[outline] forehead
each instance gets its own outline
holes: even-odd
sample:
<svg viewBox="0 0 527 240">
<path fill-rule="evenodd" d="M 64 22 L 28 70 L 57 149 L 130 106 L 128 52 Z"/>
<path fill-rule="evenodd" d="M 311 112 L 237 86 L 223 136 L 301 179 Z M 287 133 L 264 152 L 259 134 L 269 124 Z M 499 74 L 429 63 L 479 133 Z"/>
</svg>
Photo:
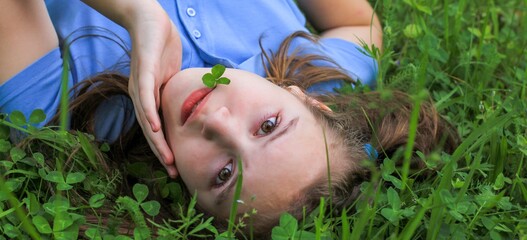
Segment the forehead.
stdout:
<svg viewBox="0 0 527 240">
<path fill-rule="evenodd" d="M 161 95 L 163 104 L 161 106 L 164 111 L 171 111 L 172 103 L 188 95 L 191 91 L 190 89 L 202 88 L 206 86 L 201 78 L 212 70 L 209 68 L 188 68 L 179 72 L 170 79 L 164 87 Z M 228 88 L 227 92 L 250 93 L 254 96 L 258 95 L 263 96 L 275 93 L 275 91 L 285 91 L 285 90 L 264 78 L 256 74 L 242 70 L 229 68 L 224 71 L 223 77 L 227 77 L 232 81 L 227 85 L 218 84 L 219 88 Z"/>
</svg>

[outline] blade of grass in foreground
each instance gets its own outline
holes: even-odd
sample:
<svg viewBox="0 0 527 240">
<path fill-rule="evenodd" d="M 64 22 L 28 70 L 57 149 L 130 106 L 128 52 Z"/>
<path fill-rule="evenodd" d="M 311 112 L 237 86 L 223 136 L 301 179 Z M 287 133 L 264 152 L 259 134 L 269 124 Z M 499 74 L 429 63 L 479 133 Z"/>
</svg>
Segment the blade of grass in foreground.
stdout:
<svg viewBox="0 0 527 240">
<path fill-rule="evenodd" d="M 69 45 L 65 43 L 63 50 L 63 64 L 61 78 L 61 90 L 60 109 L 59 121 L 60 120 L 59 132 L 64 132 L 69 128 L 68 114 L 69 98 L 68 94 L 69 78 Z M 64 154 L 61 153 L 56 160 L 56 166 L 57 170 L 62 172 L 62 163 L 65 158 Z M 58 190 L 58 195 L 62 194 Z"/>
<path fill-rule="evenodd" d="M 410 117 L 408 137 L 404 154 L 404 159 L 402 167 L 402 174 L 401 179 L 402 183 L 402 187 L 401 191 L 405 190 L 407 184 L 409 171 L 410 167 L 411 158 L 413 153 L 413 149 L 417 132 L 417 125 L 419 118 L 419 114 L 422 102 L 426 97 L 428 95 L 425 89 L 425 82 L 427 70 L 430 61 L 428 52 L 424 51 L 420 59 L 420 62 L 416 84 L 414 92 L 418 93 L 413 97 L 413 108 Z M 431 44 L 428 40 L 423 43 L 427 49 L 434 46 L 427 46 Z M 428 31 L 425 27 L 425 32 Z"/>
<path fill-rule="evenodd" d="M 238 156 L 237 161 L 237 168 L 238 168 L 236 185 L 235 187 L 235 191 L 231 208 L 228 225 L 228 239 L 233 239 L 232 232 L 233 234 L 233 229 L 236 219 L 238 203 L 241 192 L 241 190 L 243 179 L 243 165 L 241 160 Z"/>
<path fill-rule="evenodd" d="M 417 127 L 421 105 L 421 98 L 417 97 L 414 103 L 413 109 L 412 109 L 410 121 L 409 126 L 408 138 L 406 148 L 404 154 L 404 158 L 402 170 L 402 178 L 401 176 L 402 184 L 402 189 L 400 190 L 405 190 L 407 184 L 407 180 L 410 167 L 411 158 L 413 153 L 413 148 L 415 141 L 417 131 Z"/>
<path fill-rule="evenodd" d="M 347 210 L 348 209 L 344 208 L 341 215 L 341 228 L 342 234 L 341 238 L 344 239 L 351 239 L 350 236 L 351 235 L 350 228 L 349 220 L 347 214 Z"/>
<path fill-rule="evenodd" d="M 7 195 L 8 201 L 12 208 L 14 208 L 16 216 L 17 216 L 18 220 L 20 220 L 22 228 L 30 235 L 32 239 L 42 239 L 40 235 L 38 233 L 34 226 L 31 222 L 30 218 L 27 213 L 23 210 L 22 205 L 9 189 L 5 183 L 5 179 L 1 174 L 0 176 L 0 191 Z"/>
<path fill-rule="evenodd" d="M 354 217 L 350 240 L 351 239 L 362 239 L 364 231 L 367 225 L 375 216 L 375 211 L 376 209 L 375 204 L 378 202 L 376 197 L 373 202 L 375 207 L 371 207 L 367 201 L 362 201 L 358 203 L 359 205 L 357 208 L 360 212 L 358 217 Z M 362 194 L 362 196 L 373 196 L 377 197 L 377 194 L 373 193 L 379 189 L 372 185 L 375 184 L 370 184 L 367 188 Z M 371 182 L 376 182 L 379 177 L 379 173 L 373 173 L 376 175 L 372 176 L 373 181 Z"/>
<path fill-rule="evenodd" d="M 322 229 L 324 221 L 325 215 L 325 200 L 322 196 L 320 199 L 319 208 L 319 214 L 317 218 L 315 220 L 315 239 L 319 240 L 322 236 Z"/>
<path fill-rule="evenodd" d="M 438 187 L 434 191 L 433 189 L 432 204 L 434 207 L 431 212 L 429 226 L 427 233 L 427 239 L 437 239 L 440 230 L 441 224 L 445 215 L 444 211 L 445 207 L 441 205 L 441 198 L 440 194 L 442 189 L 450 189 L 450 182 L 454 173 L 454 165 L 455 161 L 452 159 L 450 159 L 446 166 L 443 167 L 441 173 L 442 173 L 441 180 Z"/>
<path fill-rule="evenodd" d="M 399 239 L 403 240 L 410 239 L 414 236 L 415 231 L 421 223 L 421 221 L 424 217 L 426 212 L 429 210 L 432 205 L 432 202 L 433 198 L 431 195 L 422 205 L 421 207 L 415 216 L 413 216 L 412 220 L 407 224 L 406 225 L 402 231 L 400 237 L 399 235 Z"/>
<path fill-rule="evenodd" d="M 513 112 L 510 112 L 504 115 L 496 117 L 499 113 L 498 111 L 497 113 L 487 119 L 487 121 L 474 130 L 472 132 L 459 146 L 452 155 L 452 161 L 458 161 L 462 157 L 469 151 L 475 147 L 474 143 L 478 141 L 482 137 L 485 139 L 489 138 L 489 134 L 493 129 L 502 128 L 517 114 Z"/>
<path fill-rule="evenodd" d="M 68 112 L 69 98 L 68 94 L 69 88 L 68 90 L 69 82 L 69 45 L 66 44 L 64 47 L 63 52 L 64 53 L 63 58 L 63 65 L 61 77 L 61 88 L 60 111 L 60 130 L 62 131 L 66 131 L 69 124 L 68 123 Z"/>
<path fill-rule="evenodd" d="M 497 113 L 490 117 L 487 121 L 472 132 L 454 152 L 449 162 L 443 168 L 441 181 L 433 194 L 433 205 L 436 206 L 431 212 L 430 221 L 430 226 L 427 233 L 427 239 L 437 239 L 440 229 L 441 223 L 444 217 L 444 207 L 440 207 L 441 203 L 440 192 L 444 189 L 448 190 L 451 186 L 450 182 L 452 178 L 454 170 L 454 164 L 469 151 L 474 148 L 479 146 L 487 141 L 491 134 L 492 130 L 502 128 L 514 117 L 515 113 L 511 112 L 501 116 L 496 117 Z M 463 187 L 463 189 L 468 186 L 469 182 L 468 180 Z M 458 194 L 458 197 L 463 195 Z"/>
</svg>

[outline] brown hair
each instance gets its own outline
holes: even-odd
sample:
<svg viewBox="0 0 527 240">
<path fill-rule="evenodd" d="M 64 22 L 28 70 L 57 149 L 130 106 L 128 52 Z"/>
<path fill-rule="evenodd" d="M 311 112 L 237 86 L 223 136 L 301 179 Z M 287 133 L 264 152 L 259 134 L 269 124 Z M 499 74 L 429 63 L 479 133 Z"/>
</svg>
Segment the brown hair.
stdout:
<svg viewBox="0 0 527 240">
<path fill-rule="evenodd" d="M 364 182 L 370 180 L 370 168 L 359 163 L 364 160 L 374 161 L 377 166 L 387 157 L 396 161 L 396 165 L 402 165 L 402 160 L 393 158 L 396 152 L 404 149 L 408 143 L 410 128 L 409 124 L 411 114 L 414 104 L 408 95 L 399 91 L 394 91 L 388 96 L 383 96 L 378 92 L 371 92 L 335 97 L 319 97 L 319 99 L 331 102 L 338 111 L 331 113 L 315 109 L 322 122 L 328 127 L 327 131 L 332 133 L 342 140 L 346 153 L 345 157 L 349 163 L 348 170 L 335 177 L 331 176 L 331 185 L 326 179 L 322 179 L 306 191 L 289 212 L 298 217 L 305 211 L 310 212 L 319 206 L 320 197 L 331 198 L 331 205 L 338 215 L 340 210 L 352 205 L 360 193 L 359 186 Z M 442 150 L 449 153 L 453 152 L 459 141 L 457 133 L 452 126 L 439 115 L 430 101 L 425 101 L 420 105 L 417 129 L 413 147 L 414 151 L 419 151 L 426 155 L 436 150 Z M 426 164 L 419 158 L 417 154 L 413 154 L 410 160 L 410 171 L 419 172 L 420 179 L 425 179 L 434 172 L 426 168 Z M 371 144 L 380 155 L 375 159 L 370 159 L 364 148 L 364 144 Z"/>
<path fill-rule="evenodd" d="M 400 150 L 406 146 L 410 129 L 409 123 L 414 104 L 411 99 L 406 93 L 394 90 L 387 94 L 378 92 L 359 92 L 351 94 L 333 95 L 312 95 L 310 96 L 333 107 L 333 113 L 307 104 L 325 128 L 327 137 L 335 137 L 338 145 L 336 152 L 329 154 L 329 158 L 335 157 L 342 158 L 348 163 L 344 170 L 331 172 L 331 183 L 325 178 L 308 187 L 289 209 L 289 213 L 300 219 L 305 212 L 309 213 L 319 206 L 321 197 L 331 198 L 331 203 L 336 215 L 341 210 L 350 206 L 358 198 L 360 184 L 370 179 L 370 169 L 359 163 L 370 158 L 364 149 L 364 144 L 371 144 L 380 155 L 374 161 L 378 164 L 386 157 L 392 157 L 396 151 Z M 278 85 L 283 86 L 296 85 L 306 89 L 316 83 L 332 80 L 340 79 L 353 84 L 354 80 L 342 70 L 330 59 L 317 55 L 299 55 L 293 54 L 287 55 L 291 41 L 296 37 L 303 37 L 316 43 L 317 39 L 312 36 L 302 32 L 298 32 L 285 39 L 277 53 L 272 56 L 264 55 L 270 64 L 267 71 L 268 79 Z M 439 149 L 449 153 L 453 152 L 459 141 L 457 132 L 449 123 L 438 114 L 431 100 L 426 100 L 420 106 L 416 136 L 413 146 L 414 150 L 427 154 Z M 264 218 L 258 220 L 257 234 L 266 235 L 278 221 L 272 218 Z M 425 170 L 425 163 L 414 154 L 411 159 L 410 168 L 415 171 L 424 170 L 421 176 L 428 176 L 431 172 Z M 336 67 L 321 67 L 311 63 L 315 61 L 325 61 Z M 402 161 L 398 161 L 396 165 L 401 165 Z"/>
<path fill-rule="evenodd" d="M 394 90 L 388 98 L 377 92 L 359 92 L 352 94 L 327 96 L 323 95 L 313 95 L 312 97 L 333 107 L 334 111 L 330 112 L 311 107 L 312 111 L 326 129 L 327 138 L 335 138 L 339 150 L 335 153 L 331 153 L 331 157 L 343 158 L 349 163 L 346 170 L 331 175 L 331 185 L 326 179 L 322 179 L 303 193 L 288 210 L 299 219 L 304 211 L 309 212 L 318 206 L 320 198 L 331 196 L 334 209 L 342 209 L 351 205 L 357 198 L 359 192 L 358 187 L 362 182 L 369 180 L 369 169 L 358 163 L 368 157 L 363 149 L 364 144 L 370 143 L 381 155 L 378 159 L 391 156 L 400 149 L 405 147 L 408 139 L 410 114 L 414 105 L 407 94 Z M 276 53 L 269 55 L 262 49 L 264 59 L 268 64 L 266 72 L 268 80 L 282 87 L 293 85 L 306 89 L 316 83 L 338 79 L 353 83 L 353 79 L 342 70 L 329 58 L 313 54 L 301 55 L 299 50 L 288 55 L 291 41 L 300 36 L 316 43 L 317 39 L 307 33 L 297 32 L 285 39 Z M 116 74 L 103 74 L 82 83 L 77 88 L 77 97 L 72 103 L 72 129 L 93 133 L 95 109 L 108 97 L 116 94 L 128 95 L 127 78 Z M 457 146 L 458 138 L 455 130 L 439 115 L 430 100 L 421 103 L 414 149 L 427 154 L 438 148 L 450 153 Z M 137 123 L 112 145 L 112 160 L 119 163 L 126 162 L 145 161 L 156 164 L 156 168 L 162 169 L 147 143 Z M 257 226 L 253 228 L 255 236 L 266 236 L 279 219 L 267 216 L 257 216 Z M 414 156 L 411 163 L 412 169 L 423 169 L 424 163 Z M 315 60 L 328 62 L 329 66 L 314 65 Z"/>
</svg>

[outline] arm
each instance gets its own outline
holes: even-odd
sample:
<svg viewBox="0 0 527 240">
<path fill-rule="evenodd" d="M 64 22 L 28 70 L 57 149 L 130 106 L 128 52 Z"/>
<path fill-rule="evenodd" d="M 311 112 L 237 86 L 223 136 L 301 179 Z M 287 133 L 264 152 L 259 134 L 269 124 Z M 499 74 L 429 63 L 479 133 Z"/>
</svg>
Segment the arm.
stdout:
<svg viewBox="0 0 527 240">
<path fill-rule="evenodd" d="M 57 37 L 43 1 L 35 0 L 27 0 L 23 1 L 17 0 L 2 0 L 0 5 L 0 85 L 6 81 L 54 48 L 58 46 L 58 39 Z"/>
<path fill-rule="evenodd" d="M 339 38 L 360 44 L 359 38 L 369 45 L 374 45 L 381 50 L 382 46 L 382 27 L 373 9 L 367 0 L 298 0 L 299 6 L 304 12 L 307 18 L 320 33 L 322 38 Z"/>
<path fill-rule="evenodd" d="M 130 34 L 132 42 L 131 73 L 129 83 L 129 93 L 134 104 L 136 116 L 145 136 L 154 152 L 166 169 L 171 177 L 176 177 L 177 173 L 172 152 L 168 146 L 162 131 L 158 110 L 160 103 L 160 88 L 181 68 L 182 46 L 178 31 L 162 7 L 157 1 L 137 0 L 82 0 L 88 5 L 127 29 Z"/>
</svg>

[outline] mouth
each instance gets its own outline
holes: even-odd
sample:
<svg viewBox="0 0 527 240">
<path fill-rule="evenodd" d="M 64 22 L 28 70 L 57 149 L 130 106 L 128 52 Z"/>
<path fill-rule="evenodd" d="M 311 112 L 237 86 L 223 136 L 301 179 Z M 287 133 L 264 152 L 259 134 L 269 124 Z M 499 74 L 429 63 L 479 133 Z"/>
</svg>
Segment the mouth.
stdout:
<svg viewBox="0 0 527 240">
<path fill-rule="evenodd" d="M 211 88 L 201 88 L 191 93 L 184 102 L 182 106 L 181 113 L 181 125 L 184 125 L 185 123 L 199 112 L 205 104 L 213 89 Z"/>
</svg>

